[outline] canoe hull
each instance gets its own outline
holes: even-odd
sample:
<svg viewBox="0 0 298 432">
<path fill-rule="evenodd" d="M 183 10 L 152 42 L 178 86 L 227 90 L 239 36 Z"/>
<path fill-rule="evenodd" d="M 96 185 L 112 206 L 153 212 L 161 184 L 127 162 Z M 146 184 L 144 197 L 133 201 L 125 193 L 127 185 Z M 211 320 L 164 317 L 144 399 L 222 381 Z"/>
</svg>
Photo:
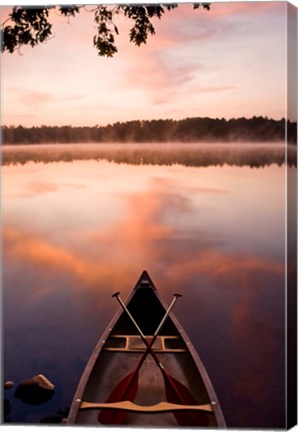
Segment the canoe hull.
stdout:
<svg viewBox="0 0 298 432">
<path fill-rule="evenodd" d="M 120 381 L 134 370 L 146 350 L 144 343 L 126 313 L 121 308 L 116 314 L 99 341 L 85 369 L 73 400 L 67 423 L 84 425 L 91 424 L 99 426 L 98 418 L 99 410 L 95 409 L 80 410 L 81 401 L 103 403 L 107 401 L 112 391 Z M 212 413 L 204 413 L 204 424 L 196 424 L 192 426 L 217 427 L 225 428 L 225 423 L 220 406 L 213 388 L 205 369 L 198 355 L 177 319 L 171 314 L 167 319 L 153 346 L 154 351 L 168 374 L 173 377 L 189 390 L 199 405 L 209 404 L 212 408 Z M 147 272 L 144 271 L 126 302 L 128 309 L 149 341 L 154 333 L 164 315 L 167 308 L 157 291 Z M 138 388 L 134 403 L 140 406 L 152 406 L 168 399 L 162 373 L 149 353 L 138 373 Z M 125 421 L 125 426 L 178 427 L 177 415 L 172 412 L 150 413 L 128 412 Z"/>
</svg>

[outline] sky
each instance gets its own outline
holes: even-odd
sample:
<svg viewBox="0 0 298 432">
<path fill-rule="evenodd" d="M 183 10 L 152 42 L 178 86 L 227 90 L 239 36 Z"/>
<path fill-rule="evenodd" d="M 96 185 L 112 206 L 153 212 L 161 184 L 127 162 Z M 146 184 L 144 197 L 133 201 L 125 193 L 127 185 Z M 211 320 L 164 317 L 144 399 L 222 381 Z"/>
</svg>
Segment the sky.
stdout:
<svg viewBox="0 0 298 432">
<path fill-rule="evenodd" d="M 162 119 L 171 118 L 179 120 L 188 117 L 202 117 L 223 118 L 262 116 L 278 119 L 286 116 L 286 42 L 287 2 L 230 2 L 226 3 L 212 3 L 210 11 L 202 9 L 194 10 L 190 4 L 182 4 L 176 9 L 165 14 L 162 19 L 154 21 L 156 36 L 150 36 L 146 45 L 138 47 L 129 42 L 129 30 L 133 24 L 128 20 L 116 20 L 121 34 L 115 40 L 119 51 L 113 58 L 99 57 L 93 45 L 93 36 L 97 33 L 91 10 L 95 5 L 88 6 L 75 18 L 67 19 L 52 11 L 53 37 L 44 44 L 34 48 L 24 47 L 14 54 L 2 53 L 1 72 L 1 123 L 7 125 L 39 126 L 44 125 L 102 126 L 120 121 Z M 2 6 L 1 23 L 11 8 Z"/>
</svg>

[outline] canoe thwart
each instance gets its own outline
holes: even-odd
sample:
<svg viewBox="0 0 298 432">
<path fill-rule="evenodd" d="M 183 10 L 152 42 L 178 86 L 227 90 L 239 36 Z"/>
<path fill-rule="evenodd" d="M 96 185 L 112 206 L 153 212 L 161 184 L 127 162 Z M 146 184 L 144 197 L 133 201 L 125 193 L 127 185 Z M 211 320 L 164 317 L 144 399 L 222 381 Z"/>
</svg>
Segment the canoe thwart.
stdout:
<svg viewBox="0 0 298 432">
<path fill-rule="evenodd" d="M 212 413 L 213 409 L 211 404 L 195 405 L 184 405 L 176 404 L 165 402 L 161 402 L 157 404 L 148 406 L 144 406 L 136 404 L 130 401 L 125 401 L 109 403 L 97 403 L 82 401 L 79 408 L 80 410 L 101 409 L 107 409 L 120 410 L 132 412 L 147 413 L 157 413 L 177 411 L 203 411 Z"/>
<path fill-rule="evenodd" d="M 146 347 L 140 336 L 136 335 L 125 335 L 115 334 L 110 336 L 109 340 L 106 343 L 103 348 L 104 351 L 129 352 L 146 352 Z M 179 336 L 158 336 L 154 343 L 153 348 L 156 353 L 178 353 L 187 352 L 187 348 Z M 145 336 L 149 343 L 152 337 L 153 336 Z"/>
</svg>

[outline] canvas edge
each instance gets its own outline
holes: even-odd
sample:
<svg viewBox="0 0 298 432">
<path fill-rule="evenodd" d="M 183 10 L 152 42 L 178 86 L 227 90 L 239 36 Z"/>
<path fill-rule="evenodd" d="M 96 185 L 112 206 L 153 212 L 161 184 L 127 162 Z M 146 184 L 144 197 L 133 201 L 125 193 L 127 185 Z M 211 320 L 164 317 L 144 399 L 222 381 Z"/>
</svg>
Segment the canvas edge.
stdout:
<svg viewBox="0 0 298 432">
<path fill-rule="evenodd" d="M 298 69 L 297 64 L 297 7 L 289 3 L 287 5 L 287 64 L 286 115 L 287 120 L 286 125 L 286 218 L 286 263 L 286 331 L 286 428 L 289 429 L 297 425 L 297 167 L 297 135 L 297 73 Z M 289 121 L 295 124 L 294 131 L 289 132 Z M 294 169 L 292 164 L 294 160 Z"/>
</svg>

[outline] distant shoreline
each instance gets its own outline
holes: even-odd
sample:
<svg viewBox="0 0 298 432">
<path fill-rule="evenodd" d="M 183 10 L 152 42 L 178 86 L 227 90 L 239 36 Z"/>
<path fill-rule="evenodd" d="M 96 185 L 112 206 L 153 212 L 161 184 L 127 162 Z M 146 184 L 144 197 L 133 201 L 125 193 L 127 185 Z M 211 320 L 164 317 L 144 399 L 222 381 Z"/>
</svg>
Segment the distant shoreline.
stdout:
<svg viewBox="0 0 298 432">
<path fill-rule="evenodd" d="M 15 145 L 7 145 L 2 147 L 2 165 L 10 165 L 25 164 L 29 162 L 38 163 L 45 163 L 87 161 L 107 162 L 119 164 L 140 165 L 180 165 L 191 167 L 221 166 L 225 165 L 236 166 L 248 166 L 258 168 L 274 164 L 281 166 L 285 164 L 289 166 L 297 166 L 297 147 L 293 145 L 287 146 L 287 152 L 284 143 L 244 143 L 240 145 L 231 143 L 197 144 L 184 143 L 180 144 L 153 143 L 136 144 L 110 143 L 106 145 L 102 143 L 98 144 L 73 144 Z"/>
<path fill-rule="evenodd" d="M 179 120 L 155 120 L 120 122 L 105 126 L 84 127 L 66 126 L 44 126 L 34 127 L 12 126 L 3 126 L 1 140 L 3 145 L 49 144 L 70 144 L 113 143 L 207 143 L 266 143 L 286 141 L 293 144 L 297 144 L 297 123 L 285 119 L 275 120 L 264 117 L 241 118 L 228 120 L 196 117 Z"/>
</svg>

